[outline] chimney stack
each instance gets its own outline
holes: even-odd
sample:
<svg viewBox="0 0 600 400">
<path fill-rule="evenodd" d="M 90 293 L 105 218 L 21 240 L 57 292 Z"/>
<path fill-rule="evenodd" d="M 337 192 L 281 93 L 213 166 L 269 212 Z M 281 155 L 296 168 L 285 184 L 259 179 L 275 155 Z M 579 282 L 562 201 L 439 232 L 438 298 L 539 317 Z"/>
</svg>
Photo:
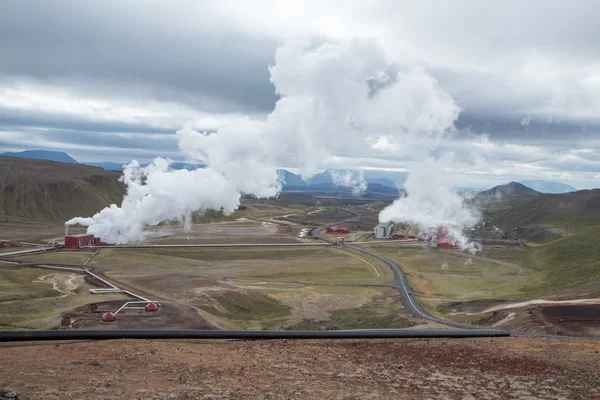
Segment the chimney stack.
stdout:
<svg viewBox="0 0 600 400">
<path fill-rule="evenodd" d="M 68 224 L 65 224 L 65 237 L 68 236 L 68 232 L 69 226 Z"/>
</svg>

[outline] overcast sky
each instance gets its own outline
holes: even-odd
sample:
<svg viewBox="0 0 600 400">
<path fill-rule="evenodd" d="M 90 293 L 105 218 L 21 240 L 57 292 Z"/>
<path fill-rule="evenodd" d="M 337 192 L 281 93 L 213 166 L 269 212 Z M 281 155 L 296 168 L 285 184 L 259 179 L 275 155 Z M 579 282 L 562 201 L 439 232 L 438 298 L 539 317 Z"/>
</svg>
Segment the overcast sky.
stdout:
<svg viewBox="0 0 600 400">
<path fill-rule="evenodd" d="M 42 149 L 66 151 L 79 161 L 111 161 L 146 160 L 163 155 L 182 162 L 185 158 L 178 152 L 175 131 L 191 120 L 200 129 L 213 130 L 225 121 L 245 115 L 264 120 L 278 101 L 268 70 L 278 47 L 288 40 L 307 39 L 317 44 L 359 38 L 375 39 L 396 64 L 423 68 L 454 98 L 462 110 L 455 124 L 458 130 L 448 147 L 460 158 L 480 153 L 483 160 L 455 167 L 457 185 L 483 187 L 511 180 L 532 178 L 561 181 L 579 188 L 600 187 L 600 8 L 596 1 L 415 1 L 381 0 L 359 1 L 222 1 L 128 2 L 47 2 L 0 1 L 0 151 Z M 408 161 L 371 152 L 338 154 L 321 167 L 411 169 Z"/>
</svg>

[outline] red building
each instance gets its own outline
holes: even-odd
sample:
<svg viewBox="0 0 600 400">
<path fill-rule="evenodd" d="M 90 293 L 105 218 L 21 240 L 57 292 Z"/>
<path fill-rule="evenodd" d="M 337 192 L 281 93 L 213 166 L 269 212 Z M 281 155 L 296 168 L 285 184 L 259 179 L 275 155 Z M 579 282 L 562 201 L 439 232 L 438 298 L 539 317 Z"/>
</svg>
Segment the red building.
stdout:
<svg viewBox="0 0 600 400">
<path fill-rule="evenodd" d="M 326 232 L 331 233 L 338 233 L 345 234 L 350 233 L 349 229 L 344 227 L 339 227 L 341 228 L 335 227 L 331 227 L 327 228 Z"/>
<path fill-rule="evenodd" d="M 409 235 L 408 238 L 410 239 L 414 239 L 417 237 L 414 235 Z"/>
<path fill-rule="evenodd" d="M 438 244 L 438 248 L 452 248 L 453 246 L 453 244 L 451 240 L 446 238 L 441 238 L 443 239 L 439 239 L 437 243 Z"/>
<path fill-rule="evenodd" d="M 90 234 L 75 234 L 66 236 L 65 237 L 65 248 L 73 249 L 77 249 L 83 246 L 94 245 L 94 236 Z"/>
<path fill-rule="evenodd" d="M 101 239 L 97 237 L 94 237 L 94 245 L 96 246 L 101 244 Z"/>
</svg>

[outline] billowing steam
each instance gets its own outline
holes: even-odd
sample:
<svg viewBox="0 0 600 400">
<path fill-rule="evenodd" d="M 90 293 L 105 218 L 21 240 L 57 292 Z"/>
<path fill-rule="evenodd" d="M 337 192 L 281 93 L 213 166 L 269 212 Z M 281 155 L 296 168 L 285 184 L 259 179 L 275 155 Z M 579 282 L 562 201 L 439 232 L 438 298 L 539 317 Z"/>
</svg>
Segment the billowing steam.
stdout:
<svg viewBox="0 0 600 400">
<path fill-rule="evenodd" d="M 367 183 L 364 178 L 364 173 L 362 170 L 356 173 L 353 173 L 349 171 L 344 172 L 334 171 L 330 171 L 330 174 L 335 185 L 338 186 L 346 187 L 351 189 L 353 195 L 359 195 L 367 190 Z"/>
<path fill-rule="evenodd" d="M 375 156 L 391 148 L 400 156 L 413 156 L 426 152 L 423 140 L 434 141 L 452 129 L 460 109 L 451 97 L 424 70 L 394 65 L 388 60 L 380 47 L 373 41 L 353 40 L 338 44 L 326 44 L 316 47 L 304 42 L 289 42 L 277 50 L 274 63 L 270 68 L 271 80 L 280 98 L 271 114 L 264 121 L 243 117 L 221 123 L 213 134 L 199 130 L 200 123 L 188 122 L 177 132 L 179 147 L 189 162 L 204 163 L 206 168 L 189 171 L 169 170 L 169 161 L 159 158 L 143 169 L 135 160 L 126 168 L 122 180 L 127 186 L 127 193 L 121 206 L 112 205 L 90 218 L 73 218 L 68 224 L 80 223 L 88 226 L 88 232 L 98 236 L 108 243 L 124 243 L 144 238 L 144 228 L 172 218 L 187 222 L 192 212 L 210 209 L 223 210 L 227 215 L 236 209 L 243 193 L 265 198 L 277 195 L 281 188 L 277 167 L 297 167 L 305 180 L 327 165 L 332 155 L 354 155 Z M 409 198 L 398 201 L 382 213 L 381 219 L 410 220 L 424 225 L 448 222 L 466 223 L 472 219 L 446 191 L 435 187 L 435 178 L 418 174 L 407 183 Z M 341 181 L 360 191 L 364 186 L 362 178 L 354 182 L 343 177 Z"/>
<path fill-rule="evenodd" d="M 382 210 L 379 216 L 381 222 L 393 221 L 406 222 L 417 225 L 422 233 L 442 227 L 446 229 L 448 236 L 452 237 L 460 248 L 474 251 L 475 247 L 464 234 L 465 228 L 472 226 L 478 222 L 480 218 L 479 212 L 476 208 L 468 206 L 456 191 L 448 178 L 446 169 L 452 162 L 452 156 L 446 156 L 438 159 L 428 158 L 410 173 L 404 187 L 408 196 L 396 200 L 389 206 Z"/>
<path fill-rule="evenodd" d="M 156 225 L 165 220 L 178 219 L 185 222 L 193 211 L 222 208 L 225 213 L 231 213 L 238 207 L 240 196 L 240 185 L 233 179 L 227 179 L 226 175 L 211 167 L 191 171 L 185 170 L 169 170 L 169 160 L 158 158 L 145 168 L 141 168 L 138 162 L 134 161 L 126 167 L 122 180 L 127 186 L 127 193 L 121 206 L 111 205 L 90 218 L 74 218 L 66 223 L 88 225 L 88 232 L 110 243 L 125 243 L 145 238 L 144 229 L 147 225 Z M 276 179 L 274 185 L 268 188 L 257 185 L 252 193 L 268 196 L 274 196 L 279 190 Z"/>
</svg>

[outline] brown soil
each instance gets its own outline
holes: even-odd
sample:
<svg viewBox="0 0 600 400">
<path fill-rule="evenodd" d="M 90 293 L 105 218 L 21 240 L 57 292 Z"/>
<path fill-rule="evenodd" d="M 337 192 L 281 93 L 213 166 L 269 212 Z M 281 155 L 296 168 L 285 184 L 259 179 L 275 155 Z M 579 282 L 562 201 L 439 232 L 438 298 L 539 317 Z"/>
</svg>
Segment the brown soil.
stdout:
<svg viewBox="0 0 600 400">
<path fill-rule="evenodd" d="M 600 304 L 592 305 L 568 305 L 539 307 L 539 310 L 545 320 L 549 323 L 559 327 L 563 330 L 587 335 L 590 330 L 595 330 L 600 332 Z"/>
<path fill-rule="evenodd" d="M 526 338 L 445 339 L 299 341 L 178 341 L 174 340 L 59 342 L 0 343 L 0 352 L 4 361 L 0 366 L 0 382 L 31 398 L 58 399 L 284 399 L 503 399 L 543 398 L 586 399 L 600 398 L 600 342 Z"/>
</svg>

